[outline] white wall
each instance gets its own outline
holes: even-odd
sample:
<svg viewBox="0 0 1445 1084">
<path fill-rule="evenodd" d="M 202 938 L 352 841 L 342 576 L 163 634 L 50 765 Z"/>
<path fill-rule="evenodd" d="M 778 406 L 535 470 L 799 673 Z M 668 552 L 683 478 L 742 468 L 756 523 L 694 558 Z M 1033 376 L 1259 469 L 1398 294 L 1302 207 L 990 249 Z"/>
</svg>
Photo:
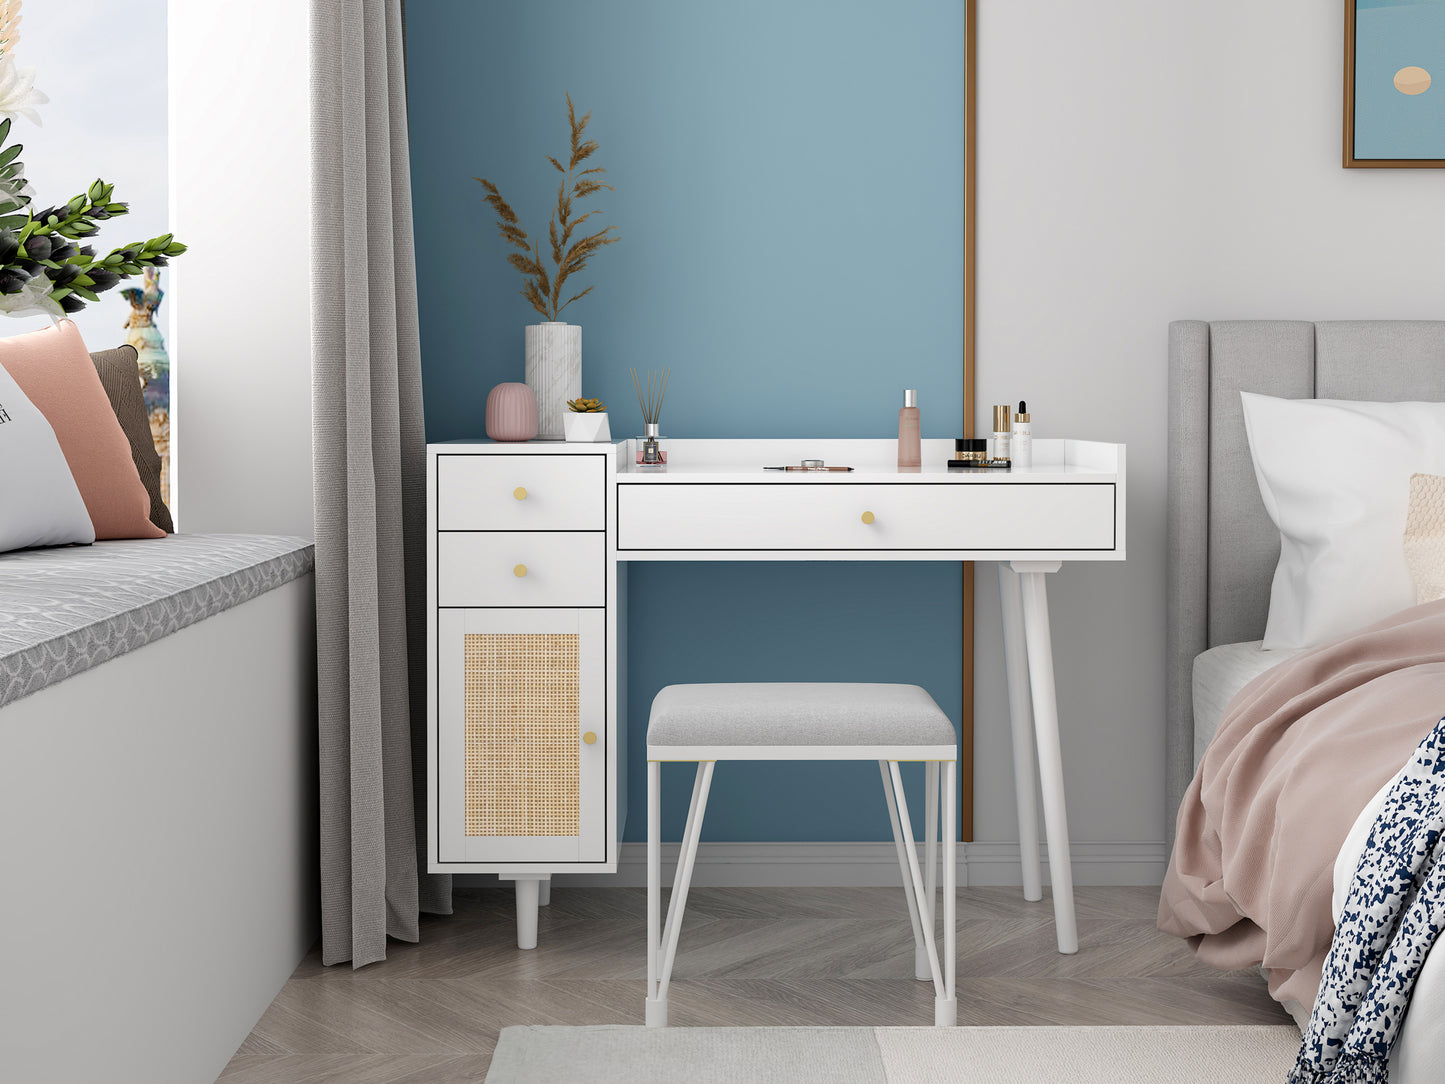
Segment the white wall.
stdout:
<svg viewBox="0 0 1445 1084">
<path fill-rule="evenodd" d="M 1071 830 L 1076 842 L 1163 840 L 1167 323 L 1179 318 L 1444 318 L 1445 173 L 1431 170 L 1345 170 L 1340 167 L 1343 24 L 1342 5 L 1318 1 L 1117 0 L 1105 5 L 1069 0 L 981 0 L 979 22 L 978 432 L 990 428 L 989 404 L 1028 399 L 1036 435 L 1116 440 L 1129 444 L 1129 560 L 1124 566 L 1076 566 L 1050 582 Z M 979 577 L 977 720 L 977 839 L 1016 840 L 995 576 L 985 569 Z"/>
<path fill-rule="evenodd" d="M 171 228 L 191 248 L 173 267 L 169 342 L 175 365 L 173 432 L 177 526 L 186 532 L 261 532 L 313 537 L 311 413 L 308 5 L 297 0 L 253 0 L 245 4 L 172 0 L 169 8 Z"/>
</svg>

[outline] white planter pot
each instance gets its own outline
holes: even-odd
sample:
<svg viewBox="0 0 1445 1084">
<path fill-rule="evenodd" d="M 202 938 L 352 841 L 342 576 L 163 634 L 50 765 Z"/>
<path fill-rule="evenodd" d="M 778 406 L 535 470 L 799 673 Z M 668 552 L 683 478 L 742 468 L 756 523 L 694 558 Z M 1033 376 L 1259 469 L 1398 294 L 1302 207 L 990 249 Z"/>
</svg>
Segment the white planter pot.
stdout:
<svg viewBox="0 0 1445 1084">
<path fill-rule="evenodd" d="M 525 328 L 525 381 L 536 397 L 538 412 L 538 440 L 564 440 L 564 417 L 567 413 L 566 400 L 579 398 L 581 391 L 581 327 L 563 322 L 546 322 Z"/>
<path fill-rule="evenodd" d="M 565 439 L 570 442 L 610 442 L 611 438 L 608 414 L 604 411 L 600 412 L 578 413 L 569 411 L 563 414 Z"/>
</svg>

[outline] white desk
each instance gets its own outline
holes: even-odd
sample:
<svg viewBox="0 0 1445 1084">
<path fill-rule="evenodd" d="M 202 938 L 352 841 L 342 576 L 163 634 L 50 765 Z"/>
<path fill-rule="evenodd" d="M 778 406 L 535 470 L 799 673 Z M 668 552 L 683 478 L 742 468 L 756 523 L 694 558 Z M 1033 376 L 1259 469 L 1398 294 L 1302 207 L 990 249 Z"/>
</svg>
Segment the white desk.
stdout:
<svg viewBox="0 0 1445 1084">
<path fill-rule="evenodd" d="M 626 566 L 639 560 L 914 560 L 999 562 L 1025 898 L 1042 898 L 1033 771 L 1040 773 L 1059 951 L 1078 951 L 1045 577 L 1065 561 L 1125 559 L 1125 447 L 1097 442 L 1035 440 L 1033 468 L 963 472 L 946 470 L 952 441 L 923 440 L 924 469 L 900 473 L 893 440 L 673 440 L 666 470 L 638 469 L 633 444 L 451 442 L 428 446 L 429 780 L 428 868 L 435 872 L 490 872 L 517 881 L 519 945 L 535 945 L 536 910 L 553 872 L 615 872 L 625 818 Z M 763 471 L 808 457 L 857 468 L 851 473 Z"/>
</svg>

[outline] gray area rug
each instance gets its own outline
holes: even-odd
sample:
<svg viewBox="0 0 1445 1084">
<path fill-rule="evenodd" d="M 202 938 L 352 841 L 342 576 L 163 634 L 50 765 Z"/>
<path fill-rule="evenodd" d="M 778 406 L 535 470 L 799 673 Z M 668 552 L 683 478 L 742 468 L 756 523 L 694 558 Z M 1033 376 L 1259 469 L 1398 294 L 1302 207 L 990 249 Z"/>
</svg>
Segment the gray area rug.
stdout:
<svg viewBox="0 0 1445 1084">
<path fill-rule="evenodd" d="M 1106 1027 L 809 1028 L 647 1028 L 632 1026 L 537 1026 L 503 1028 L 485 1084 L 551 1084 L 564 1080 L 598 1084 L 732 1084 L 751 1081 L 785 1081 L 791 1084 L 931 1084 L 941 1081 L 998 1084 L 1036 1084 L 1041 1081 L 1092 1084 L 1280 1084 L 1292 1066 L 1301 1041 L 1299 1031 L 1289 1026 Z"/>
</svg>

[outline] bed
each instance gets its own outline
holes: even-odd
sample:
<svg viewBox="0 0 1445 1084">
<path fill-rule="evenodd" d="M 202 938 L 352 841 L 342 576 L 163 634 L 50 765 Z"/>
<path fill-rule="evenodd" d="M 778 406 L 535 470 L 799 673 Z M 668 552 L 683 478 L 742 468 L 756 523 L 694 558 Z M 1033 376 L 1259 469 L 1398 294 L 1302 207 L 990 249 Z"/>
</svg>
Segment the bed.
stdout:
<svg viewBox="0 0 1445 1084">
<path fill-rule="evenodd" d="M 1257 321 L 1223 322 L 1179 321 L 1170 326 L 1166 793 L 1171 841 L 1175 828 L 1173 816 L 1228 705 L 1251 681 L 1290 660 L 1295 651 L 1262 651 L 1272 581 L 1280 552 L 1279 533 L 1266 512 L 1250 456 L 1239 392 L 1246 391 L 1287 399 L 1335 399 L 1384 402 L 1445 401 L 1445 322 L 1409 321 Z M 1391 1080 L 1417 1081 L 1430 1042 L 1430 1057 L 1445 1057 L 1445 1043 L 1408 1027 L 1395 1051 L 1416 1067 L 1408 1072 L 1392 1061 Z M 1445 953 L 1430 956 L 1415 997 L 1431 996 L 1445 1011 Z M 1286 1004 L 1298 1021 L 1308 1017 L 1310 1005 Z M 1353 865 L 1343 855 L 1336 864 Z"/>
<path fill-rule="evenodd" d="M 4 861 L 0 916 L 6 947 L 0 977 L 0 1079 L 21 1081 L 191 1082 L 214 1079 L 315 938 L 315 658 L 312 547 L 305 540 L 251 535 L 174 535 L 161 539 L 0 553 L 0 855 Z"/>
</svg>

